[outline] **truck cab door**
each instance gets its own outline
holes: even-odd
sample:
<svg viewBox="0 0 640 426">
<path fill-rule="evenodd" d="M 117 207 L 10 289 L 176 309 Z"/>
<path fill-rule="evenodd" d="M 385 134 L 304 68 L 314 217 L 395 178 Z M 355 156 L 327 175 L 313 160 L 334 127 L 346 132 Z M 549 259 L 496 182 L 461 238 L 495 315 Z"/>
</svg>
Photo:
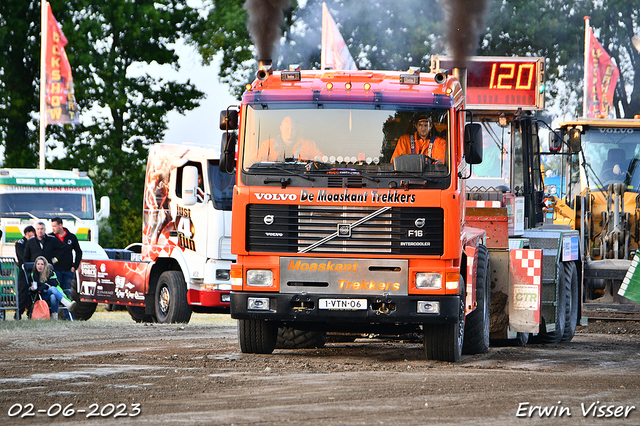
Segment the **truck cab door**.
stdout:
<svg viewBox="0 0 640 426">
<path fill-rule="evenodd" d="M 189 161 L 176 170 L 176 185 L 175 192 L 176 198 L 175 225 L 178 245 L 183 251 L 185 258 L 190 259 L 188 263 L 193 266 L 190 271 L 193 278 L 203 277 L 204 265 L 208 256 L 207 247 L 209 220 L 208 213 L 210 196 L 204 184 L 205 178 L 203 174 L 203 164 L 195 161 Z"/>
<path fill-rule="evenodd" d="M 231 215 L 233 191 L 235 180 L 235 174 L 228 174 L 221 169 L 218 160 L 210 160 L 209 163 L 206 184 L 209 188 L 211 196 L 210 204 L 212 205 L 210 212 L 211 218 L 208 241 L 210 257 L 215 257 L 222 260 L 235 260 L 235 256 L 231 255 Z"/>
</svg>

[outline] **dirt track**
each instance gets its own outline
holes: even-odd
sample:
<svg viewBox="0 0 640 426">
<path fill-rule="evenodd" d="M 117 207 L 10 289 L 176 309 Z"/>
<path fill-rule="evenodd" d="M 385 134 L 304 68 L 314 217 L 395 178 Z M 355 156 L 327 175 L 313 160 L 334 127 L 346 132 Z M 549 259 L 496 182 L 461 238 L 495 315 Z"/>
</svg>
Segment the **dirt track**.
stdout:
<svg viewBox="0 0 640 426">
<path fill-rule="evenodd" d="M 418 343 L 359 338 L 355 343 L 328 343 L 326 348 L 314 350 L 277 350 L 270 356 L 241 354 L 237 344 L 235 322 L 225 315 L 196 315 L 188 325 L 146 325 L 133 323 L 126 312 L 98 312 L 89 322 L 0 322 L 0 424 L 125 424 L 233 424 L 237 425 L 278 424 L 361 424 L 365 425 L 462 424 L 510 425 L 515 424 L 640 424 L 640 327 L 635 322 L 595 323 L 580 330 L 572 342 L 559 345 L 491 348 L 486 355 L 466 356 L 457 365 L 424 360 L 422 346 Z M 581 413 L 593 404 L 612 406 L 610 419 Z M 56 404 L 76 410 L 88 410 L 68 417 L 46 415 L 59 410 Z M 113 411 L 131 415 L 137 411 L 136 403 L 141 411 L 136 417 L 114 417 Z M 29 411 L 32 402 L 35 417 L 9 416 Z M 541 418 L 535 405 L 552 413 Z M 99 416 L 88 417 L 93 409 Z"/>
</svg>

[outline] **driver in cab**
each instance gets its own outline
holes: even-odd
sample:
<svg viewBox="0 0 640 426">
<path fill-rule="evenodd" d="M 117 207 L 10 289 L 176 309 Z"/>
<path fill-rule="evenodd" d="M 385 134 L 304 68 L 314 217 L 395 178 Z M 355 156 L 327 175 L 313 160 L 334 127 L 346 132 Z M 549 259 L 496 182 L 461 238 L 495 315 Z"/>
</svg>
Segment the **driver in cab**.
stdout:
<svg viewBox="0 0 640 426">
<path fill-rule="evenodd" d="M 416 124 L 416 132 L 412 134 L 406 134 L 400 137 L 397 144 L 391 159 L 391 163 L 396 157 L 407 154 L 423 154 L 427 156 L 427 163 L 444 164 L 446 151 L 446 141 L 442 138 L 436 135 L 433 129 L 431 117 L 420 117 Z"/>
<path fill-rule="evenodd" d="M 290 117 L 286 116 L 281 123 L 279 136 L 263 141 L 253 157 L 254 162 L 265 162 L 284 161 L 290 159 L 301 161 L 309 161 L 318 156 L 322 158 L 322 154 L 317 147 L 315 142 L 298 137 L 295 127 Z"/>
</svg>

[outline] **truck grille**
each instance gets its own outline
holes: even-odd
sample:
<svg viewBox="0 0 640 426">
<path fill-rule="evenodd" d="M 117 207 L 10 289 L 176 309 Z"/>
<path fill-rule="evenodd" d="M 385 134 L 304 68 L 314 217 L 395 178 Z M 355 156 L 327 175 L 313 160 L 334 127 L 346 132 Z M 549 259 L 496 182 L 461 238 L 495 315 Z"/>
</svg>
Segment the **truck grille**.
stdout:
<svg viewBox="0 0 640 426">
<path fill-rule="evenodd" d="M 403 255 L 441 255 L 443 251 L 443 229 L 444 216 L 442 208 L 407 208 L 393 207 L 350 229 L 350 235 L 346 235 L 349 225 L 379 211 L 381 209 L 369 207 L 335 206 L 262 205 L 252 204 L 247 207 L 247 240 L 246 249 L 250 252 L 269 252 L 296 253 L 302 251 L 309 253 L 385 253 Z M 323 240 L 327 240 L 311 249 L 309 247 Z M 332 238 L 327 238 L 335 233 L 340 234 Z"/>
</svg>

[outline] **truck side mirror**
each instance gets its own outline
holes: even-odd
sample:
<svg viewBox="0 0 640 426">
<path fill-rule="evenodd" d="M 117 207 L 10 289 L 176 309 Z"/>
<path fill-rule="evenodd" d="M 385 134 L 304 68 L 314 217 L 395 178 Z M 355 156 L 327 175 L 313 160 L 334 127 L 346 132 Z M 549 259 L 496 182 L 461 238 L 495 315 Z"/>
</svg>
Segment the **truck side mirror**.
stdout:
<svg viewBox="0 0 640 426">
<path fill-rule="evenodd" d="M 226 131 L 233 130 L 238 130 L 238 110 L 223 110 L 220 114 L 220 130 Z"/>
<path fill-rule="evenodd" d="M 221 147 L 221 152 L 219 164 L 219 168 L 221 172 L 229 174 L 233 174 L 236 166 L 236 154 L 235 150 L 236 146 L 236 137 L 235 133 L 224 132 L 222 136 Z"/>
<path fill-rule="evenodd" d="M 549 134 L 549 147 L 550 151 L 556 152 L 561 151 L 562 145 L 563 140 L 559 133 L 559 132 L 550 131 Z"/>
<path fill-rule="evenodd" d="M 482 129 L 481 125 L 477 123 L 470 123 L 465 125 L 464 140 L 464 148 L 465 160 L 467 164 L 480 164 L 483 158 Z"/>
<path fill-rule="evenodd" d="M 568 143 L 570 148 L 572 152 L 579 152 L 581 149 L 581 133 L 580 129 L 574 127 L 574 128 L 569 129 L 568 134 L 569 138 L 568 139 Z"/>
<path fill-rule="evenodd" d="M 107 196 L 102 196 L 100 200 L 100 208 L 98 212 L 97 213 L 96 218 L 98 221 L 103 219 L 107 219 L 110 215 L 110 198 Z"/>
<path fill-rule="evenodd" d="M 197 201 L 198 172 L 197 167 L 193 166 L 185 166 L 183 170 L 182 177 L 182 197 L 183 204 L 188 205 L 195 205 Z"/>
</svg>

